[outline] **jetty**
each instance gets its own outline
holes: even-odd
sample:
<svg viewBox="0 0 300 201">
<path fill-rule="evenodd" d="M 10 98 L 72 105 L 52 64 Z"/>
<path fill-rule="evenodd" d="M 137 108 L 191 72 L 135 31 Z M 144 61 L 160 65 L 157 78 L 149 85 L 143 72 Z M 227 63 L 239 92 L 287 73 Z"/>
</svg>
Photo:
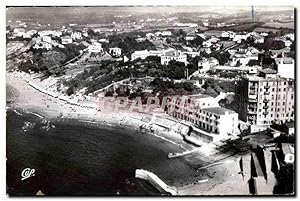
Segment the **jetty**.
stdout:
<svg viewBox="0 0 300 201">
<path fill-rule="evenodd" d="M 173 196 L 176 195 L 177 195 L 177 191 L 176 187 L 170 186 L 168 185 L 159 178 L 158 176 L 151 172 L 146 170 L 140 169 L 136 169 L 135 173 L 135 177 L 138 178 L 145 180 L 152 184 L 152 185 L 158 189 L 162 189 L 166 192 Z"/>
<path fill-rule="evenodd" d="M 168 154 L 168 158 L 174 158 L 188 155 L 192 153 L 201 149 L 201 147 L 199 147 L 192 150 L 190 150 L 180 153 L 170 153 Z"/>
</svg>

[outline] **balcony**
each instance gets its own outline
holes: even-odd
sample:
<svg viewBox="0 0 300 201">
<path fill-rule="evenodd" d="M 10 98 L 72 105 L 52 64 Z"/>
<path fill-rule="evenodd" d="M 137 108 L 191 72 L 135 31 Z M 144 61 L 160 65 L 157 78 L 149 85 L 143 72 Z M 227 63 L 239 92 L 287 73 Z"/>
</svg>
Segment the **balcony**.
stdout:
<svg viewBox="0 0 300 201">
<path fill-rule="evenodd" d="M 264 86 L 265 89 L 269 89 L 270 87 L 271 86 L 268 85 Z"/>
<path fill-rule="evenodd" d="M 247 114 L 256 114 L 257 112 L 257 110 L 250 110 L 250 108 L 247 112 L 249 113 Z"/>
<path fill-rule="evenodd" d="M 271 92 L 268 91 L 264 92 L 264 95 L 269 95 L 270 93 Z"/>
<path fill-rule="evenodd" d="M 268 112 L 263 112 L 263 115 L 268 115 Z"/>
<path fill-rule="evenodd" d="M 257 95 L 253 95 L 249 94 L 248 97 L 250 99 L 257 100 Z"/>
<path fill-rule="evenodd" d="M 266 99 L 263 100 L 264 103 L 268 103 L 270 100 Z"/>
<path fill-rule="evenodd" d="M 268 109 L 270 107 L 266 105 L 262 107 L 264 108 L 262 109 Z"/>
</svg>

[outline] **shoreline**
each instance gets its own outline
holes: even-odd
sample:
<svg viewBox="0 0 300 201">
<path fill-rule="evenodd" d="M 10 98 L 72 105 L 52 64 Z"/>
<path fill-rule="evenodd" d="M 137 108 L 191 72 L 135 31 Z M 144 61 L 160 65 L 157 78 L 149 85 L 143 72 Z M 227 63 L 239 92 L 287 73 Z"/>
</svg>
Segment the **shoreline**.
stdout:
<svg viewBox="0 0 300 201">
<path fill-rule="evenodd" d="M 148 128 L 141 130 L 141 125 L 146 124 L 150 125 L 149 123 L 152 119 L 152 114 L 117 112 L 101 110 L 101 112 L 88 109 L 84 109 L 78 106 L 66 104 L 64 101 L 58 99 L 41 93 L 31 87 L 26 83 L 25 79 L 33 79 L 30 75 L 23 73 L 15 72 L 13 73 L 6 73 L 7 81 L 8 86 L 13 86 L 14 90 L 17 90 L 18 96 L 10 104 L 12 109 L 21 108 L 22 110 L 31 112 L 53 120 L 66 119 L 75 119 L 92 125 L 99 124 L 103 126 L 110 126 L 114 127 L 127 128 L 159 138 L 170 144 L 180 152 L 191 151 L 197 147 L 188 144 L 182 140 L 182 136 L 178 134 L 171 134 L 170 130 L 155 125 L 154 133 Z M 187 178 L 183 185 L 177 186 L 178 191 L 178 195 L 249 195 L 247 181 L 243 181 L 238 173 L 239 169 L 237 161 L 232 164 L 221 163 L 215 166 L 204 169 L 203 173 L 199 172 L 195 169 L 195 177 Z M 207 151 L 205 145 L 202 149 L 197 150 L 186 156 L 181 156 L 191 167 L 195 168 L 195 164 L 204 159 L 206 162 L 210 162 L 214 156 L 211 156 L 205 152 Z M 208 149 L 214 149 L 208 144 Z M 231 187 L 226 187 L 226 184 L 230 185 Z M 237 186 L 242 183 L 244 185 Z"/>
</svg>

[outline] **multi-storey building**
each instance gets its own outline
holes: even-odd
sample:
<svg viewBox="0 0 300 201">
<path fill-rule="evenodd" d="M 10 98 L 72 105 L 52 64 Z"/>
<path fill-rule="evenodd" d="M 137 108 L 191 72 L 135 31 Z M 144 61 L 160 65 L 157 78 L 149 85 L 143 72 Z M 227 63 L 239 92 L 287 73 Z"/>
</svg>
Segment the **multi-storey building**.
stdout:
<svg viewBox="0 0 300 201">
<path fill-rule="evenodd" d="M 278 123 L 282 124 L 286 122 L 294 121 L 294 80 L 280 77 L 275 70 L 267 68 L 259 70 L 259 75 L 249 75 L 241 79 L 237 85 L 236 92 L 236 103 L 238 104 L 236 109 L 239 114 L 240 119 L 250 124 L 251 126 L 251 132 L 254 132 L 266 129 L 266 127 L 274 123 Z"/>
<path fill-rule="evenodd" d="M 175 60 L 173 61 L 183 62 L 186 66 L 187 64 L 187 55 L 182 52 L 179 50 L 167 50 L 162 53 L 164 54 L 160 56 L 161 58 L 161 64 L 164 65 L 168 65 L 170 61 Z"/>
<path fill-rule="evenodd" d="M 238 114 L 233 111 L 219 106 L 219 105 L 216 99 L 208 95 L 199 94 L 199 95 L 184 96 L 179 98 L 173 98 L 167 105 L 167 113 L 172 116 L 179 119 L 192 123 L 196 127 L 202 131 L 197 133 L 198 137 L 200 137 L 202 141 L 207 142 L 215 141 L 229 137 L 231 135 L 235 135 L 239 133 L 238 124 Z"/>
<path fill-rule="evenodd" d="M 291 78 L 294 79 L 294 72 L 295 66 L 294 59 L 289 57 L 282 57 L 280 58 L 276 58 L 274 59 L 275 61 L 278 73 L 281 77 L 287 78 Z"/>
</svg>

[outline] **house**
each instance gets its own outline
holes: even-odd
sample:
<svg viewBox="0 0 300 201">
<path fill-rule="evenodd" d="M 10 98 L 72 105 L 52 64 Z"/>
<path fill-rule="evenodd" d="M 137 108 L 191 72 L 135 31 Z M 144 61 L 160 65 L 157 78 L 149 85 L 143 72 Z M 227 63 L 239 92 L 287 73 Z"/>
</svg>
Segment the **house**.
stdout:
<svg viewBox="0 0 300 201">
<path fill-rule="evenodd" d="M 33 49 L 44 49 L 48 50 L 52 49 L 52 45 L 49 43 L 41 41 L 37 41 L 33 47 Z"/>
<path fill-rule="evenodd" d="M 288 33 L 290 34 L 286 34 L 284 37 L 287 39 L 291 39 L 289 40 L 294 41 L 294 37 L 295 38 L 293 33 Z"/>
<path fill-rule="evenodd" d="M 186 42 L 187 41 L 190 41 L 195 39 L 195 36 L 191 35 L 189 35 L 185 37 Z"/>
<path fill-rule="evenodd" d="M 164 31 L 160 34 L 163 36 L 171 36 L 172 35 L 171 31 Z"/>
<path fill-rule="evenodd" d="M 203 22 L 203 26 L 207 27 L 208 25 L 209 27 L 209 23 L 205 22 Z"/>
<path fill-rule="evenodd" d="M 186 66 L 187 64 L 187 55 L 180 51 L 181 50 L 176 50 L 170 49 L 172 50 L 164 50 L 162 55 L 160 56 L 161 60 L 161 64 L 164 65 L 168 65 L 171 60 L 177 61 L 179 62 L 183 62 Z"/>
<path fill-rule="evenodd" d="M 255 36 L 253 36 L 254 42 L 254 43 L 259 44 L 257 43 L 261 44 L 264 43 L 265 39 L 265 38 L 259 35 Z"/>
<path fill-rule="evenodd" d="M 91 53 L 99 53 L 103 52 L 103 49 L 101 43 L 94 42 L 93 44 L 88 46 L 88 52 Z"/>
<path fill-rule="evenodd" d="M 239 65 L 240 66 L 246 66 L 248 64 L 250 59 L 244 54 L 233 54 L 235 55 L 231 55 L 230 58 L 231 62 L 230 60 L 230 66 L 235 66 Z"/>
<path fill-rule="evenodd" d="M 185 54 L 192 57 L 193 58 L 197 57 L 195 56 L 200 56 L 200 52 L 186 51 L 187 52 L 182 52 Z"/>
<path fill-rule="evenodd" d="M 131 54 L 131 59 L 132 61 L 139 58 L 144 59 L 149 56 L 149 51 L 147 50 L 142 50 L 140 51 L 135 51 L 135 52 Z"/>
<path fill-rule="evenodd" d="M 236 34 L 232 40 L 235 42 L 240 43 L 241 43 L 242 40 L 247 40 L 247 37 L 249 37 L 245 34 Z"/>
<path fill-rule="evenodd" d="M 71 37 L 73 40 L 81 40 L 82 38 L 82 33 L 80 32 L 72 32 Z"/>
<path fill-rule="evenodd" d="M 53 42 L 52 41 L 51 37 L 49 36 L 43 36 L 42 39 L 42 41 L 49 43 Z"/>
<path fill-rule="evenodd" d="M 15 28 L 14 27 L 13 32 L 17 37 L 21 37 L 25 34 L 26 30 L 23 28 Z"/>
<path fill-rule="evenodd" d="M 203 58 L 203 59 L 198 61 L 198 68 L 200 69 L 200 73 L 206 72 L 207 71 L 211 69 L 209 68 L 219 65 L 219 61 L 215 58 L 213 57 L 209 57 L 211 58 Z"/>
<path fill-rule="evenodd" d="M 62 37 L 61 38 L 61 43 L 65 45 L 65 44 L 69 44 L 73 42 L 72 38 L 69 36 L 64 36 Z"/>
<path fill-rule="evenodd" d="M 290 47 L 292 45 L 292 41 L 288 40 L 282 40 L 284 43 L 286 47 Z"/>
<path fill-rule="evenodd" d="M 234 32 L 230 31 L 224 31 L 221 33 L 221 37 L 224 38 L 228 38 L 233 39 L 234 38 L 236 34 Z"/>
<path fill-rule="evenodd" d="M 271 57 L 274 58 L 278 57 L 278 55 L 282 55 L 284 57 L 286 53 L 288 53 L 292 50 L 288 47 L 285 47 L 285 48 L 278 50 L 269 50 L 271 54 Z"/>
<path fill-rule="evenodd" d="M 113 56 L 117 57 L 121 56 L 122 50 L 121 52 L 121 48 L 116 47 L 114 48 L 109 48 L 109 53 Z"/>
</svg>

